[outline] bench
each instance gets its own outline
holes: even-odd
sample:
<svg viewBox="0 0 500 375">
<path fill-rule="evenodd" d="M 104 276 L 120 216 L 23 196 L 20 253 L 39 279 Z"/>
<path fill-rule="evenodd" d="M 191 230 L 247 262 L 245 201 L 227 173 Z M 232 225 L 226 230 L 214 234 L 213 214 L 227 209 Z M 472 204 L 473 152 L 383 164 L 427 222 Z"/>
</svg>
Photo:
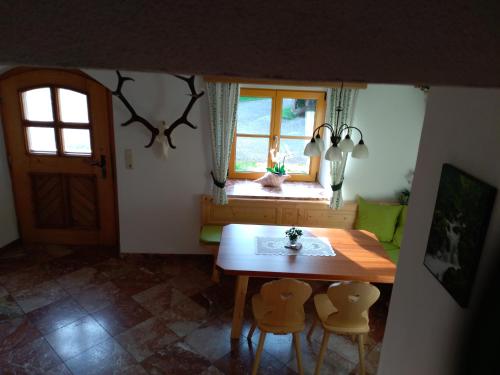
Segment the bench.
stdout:
<svg viewBox="0 0 500 375">
<path fill-rule="evenodd" d="M 202 246 L 210 251 L 216 260 L 222 230 L 224 225 L 233 223 L 250 224 L 284 225 L 291 226 L 335 228 L 350 229 L 354 228 L 358 206 L 356 202 L 345 202 L 344 206 L 338 210 L 330 209 L 327 201 L 315 201 L 279 199 L 229 198 L 227 205 L 220 206 L 212 204 L 212 197 L 204 194 L 201 198 L 201 220 L 202 226 L 200 234 L 200 242 Z M 399 247 L 391 242 L 381 242 L 389 258 L 396 264 L 399 256 Z M 212 278 L 216 283 L 220 278 L 214 262 Z M 377 202 L 383 204 L 395 204 L 392 202 Z"/>
</svg>

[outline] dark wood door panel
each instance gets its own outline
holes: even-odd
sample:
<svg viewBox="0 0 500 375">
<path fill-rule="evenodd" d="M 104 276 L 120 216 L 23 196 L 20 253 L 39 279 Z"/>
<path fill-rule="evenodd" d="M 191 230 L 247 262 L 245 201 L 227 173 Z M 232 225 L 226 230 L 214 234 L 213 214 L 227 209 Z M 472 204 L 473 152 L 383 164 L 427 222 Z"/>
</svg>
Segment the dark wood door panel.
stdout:
<svg viewBox="0 0 500 375">
<path fill-rule="evenodd" d="M 66 206 L 64 196 L 64 183 L 62 175 L 58 174 L 45 174 L 34 173 L 30 174 L 31 178 L 35 220 L 37 226 L 41 228 L 63 228 L 67 227 L 67 223 Z"/>
<path fill-rule="evenodd" d="M 96 177 L 92 175 L 70 175 L 66 177 L 69 206 L 71 222 L 72 226 L 78 228 L 99 228 L 99 208 L 97 196 L 97 192 Z"/>
<path fill-rule="evenodd" d="M 99 212 L 96 177 L 93 175 L 83 175 L 52 173 L 31 173 L 32 192 L 36 225 L 40 228 L 61 228 L 76 229 L 80 228 L 95 229 L 99 228 Z"/>
</svg>

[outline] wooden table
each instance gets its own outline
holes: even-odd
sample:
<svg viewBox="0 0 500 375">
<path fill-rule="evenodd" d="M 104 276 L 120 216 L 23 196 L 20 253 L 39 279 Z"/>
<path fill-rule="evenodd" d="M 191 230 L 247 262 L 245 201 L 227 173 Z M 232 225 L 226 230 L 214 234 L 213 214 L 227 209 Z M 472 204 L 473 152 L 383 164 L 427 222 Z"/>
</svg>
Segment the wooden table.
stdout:
<svg viewBox="0 0 500 375">
<path fill-rule="evenodd" d="M 394 283 L 396 267 L 388 257 L 374 235 L 366 231 L 325 228 L 302 228 L 305 236 L 327 237 L 336 253 L 334 257 L 317 256 L 283 255 L 256 255 L 256 237 L 283 237 L 285 230 L 289 227 L 281 226 L 231 224 L 224 227 L 216 264 L 228 274 L 237 276 L 231 337 L 235 339 L 240 338 L 242 327 L 245 301 L 249 277 L 290 278 L 317 280 L 355 280 L 382 283 Z"/>
</svg>

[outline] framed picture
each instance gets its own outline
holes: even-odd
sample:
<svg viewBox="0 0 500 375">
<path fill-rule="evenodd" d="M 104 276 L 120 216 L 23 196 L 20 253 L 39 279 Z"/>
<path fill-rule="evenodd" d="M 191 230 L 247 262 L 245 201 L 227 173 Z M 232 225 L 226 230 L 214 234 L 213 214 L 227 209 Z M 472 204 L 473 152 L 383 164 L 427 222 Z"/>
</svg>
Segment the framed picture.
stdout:
<svg viewBox="0 0 500 375">
<path fill-rule="evenodd" d="M 442 169 L 440 182 L 426 252 L 424 259 L 424 264 L 454 298 L 460 306 L 467 307 L 480 258 L 492 210 L 496 195 L 497 189 L 458 169 L 449 164 L 444 164 Z"/>
</svg>

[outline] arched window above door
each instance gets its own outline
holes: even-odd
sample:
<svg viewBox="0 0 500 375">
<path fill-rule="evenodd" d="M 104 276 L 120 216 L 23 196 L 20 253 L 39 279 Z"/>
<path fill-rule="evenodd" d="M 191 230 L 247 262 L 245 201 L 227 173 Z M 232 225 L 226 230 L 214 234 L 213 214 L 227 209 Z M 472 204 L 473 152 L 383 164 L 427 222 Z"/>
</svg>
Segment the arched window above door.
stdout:
<svg viewBox="0 0 500 375">
<path fill-rule="evenodd" d="M 47 86 L 28 89 L 21 92 L 21 104 L 26 137 L 26 150 L 32 154 L 88 157 L 92 155 L 91 135 L 92 125 L 89 116 L 89 110 L 87 94 L 67 88 Z"/>
</svg>

